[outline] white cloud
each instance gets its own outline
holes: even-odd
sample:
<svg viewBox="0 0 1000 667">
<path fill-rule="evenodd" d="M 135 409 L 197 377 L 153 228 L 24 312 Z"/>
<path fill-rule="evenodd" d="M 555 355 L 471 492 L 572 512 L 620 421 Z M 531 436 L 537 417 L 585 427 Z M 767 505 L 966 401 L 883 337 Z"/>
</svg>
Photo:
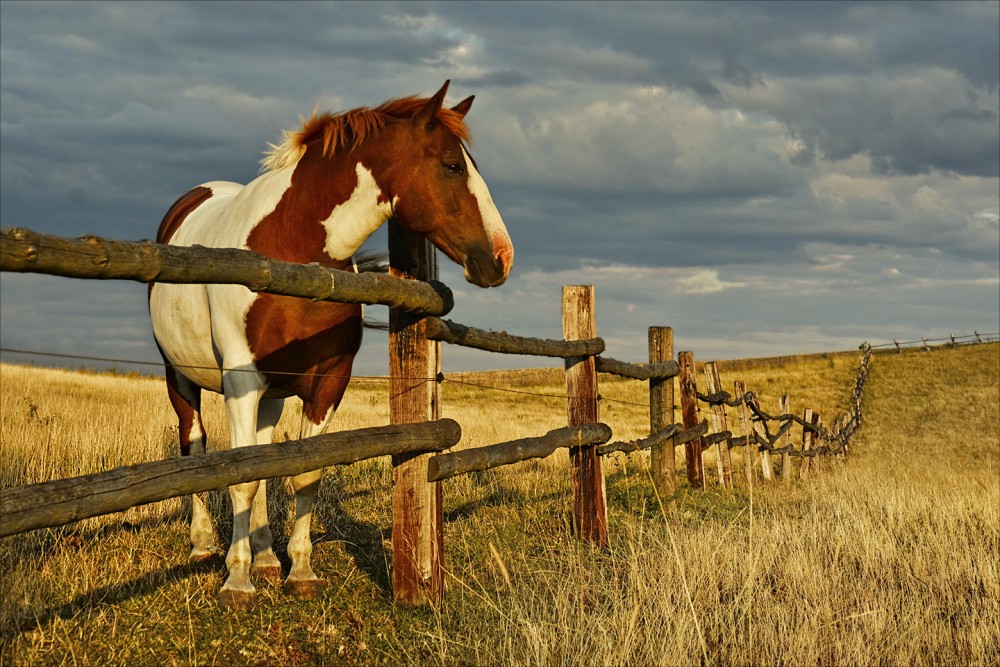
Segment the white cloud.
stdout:
<svg viewBox="0 0 1000 667">
<path fill-rule="evenodd" d="M 744 287 L 746 283 L 740 282 L 728 282 L 720 280 L 718 271 L 713 269 L 703 269 L 694 274 L 678 280 L 678 292 L 685 294 L 706 294 L 717 293 L 729 289 Z"/>
</svg>

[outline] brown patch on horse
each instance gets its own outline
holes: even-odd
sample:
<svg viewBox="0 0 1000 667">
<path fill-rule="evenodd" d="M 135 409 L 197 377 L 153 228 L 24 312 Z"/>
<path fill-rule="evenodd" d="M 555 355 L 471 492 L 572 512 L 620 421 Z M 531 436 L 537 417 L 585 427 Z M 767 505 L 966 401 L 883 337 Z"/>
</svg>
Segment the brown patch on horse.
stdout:
<svg viewBox="0 0 1000 667">
<path fill-rule="evenodd" d="M 303 413 L 314 423 L 320 423 L 331 406 L 338 406 L 349 382 L 354 358 L 360 347 L 362 334 L 361 306 L 328 302 L 314 302 L 304 299 L 260 293 L 246 315 L 246 335 L 257 369 L 265 375 L 270 389 L 298 396 L 304 400 Z"/>
<path fill-rule="evenodd" d="M 307 144 L 322 139 L 323 155 L 331 156 L 342 150 L 350 150 L 365 139 L 381 130 L 388 121 L 395 119 L 413 119 L 431 98 L 409 96 L 388 101 L 375 108 L 361 107 L 337 114 L 327 113 L 320 114 L 314 113 L 312 117 L 304 122 L 299 130 L 284 132 L 281 145 L 272 145 L 272 150 L 262 161 L 262 167 L 267 171 L 289 166 L 301 157 Z M 457 110 L 441 107 L 435 119 L 462 141 L 469 142 L 470 133 L 464 121 L 464 109 Z"/>
<path fill-rule="evenodd" d="M 204 428 L 200 415 L 200 397 L 188 397 L 180 390 L 177 371 L 164 356 L 165 372 L 165 377 L 168 390 L 168 398 L 178 418 L 179 424 L 179 444 L 181 455 L 186 456 L 190 455 L 191 443 L 191 435 L 193 427 L 196 422 L 202 434 L 202 440 L 206 439 Z M 200 389 L 195 390 L 200 394 Z"/>
<path fill-rule="evenodd" d="M 209 187 L 199 186 L 192 189 L 180 197 L 169 209 L 162 220 L 157 232 L 156 241 L 162 244 L 168 243 L 190 213 L 212 196 L 213 192 Z"/>
<path fill-rule="evenodd" d="M 350 259 L 335 261 L 325 252 L 327 232 L 321 221 L 328 219 L 336 206 L 348 200 L 357 185 L 358 178 L 353 164 L 347 169 L 333 170 L 329 161 L 315 151 L 307 151 L 297 165 L 288 188 L 283 194 L 275 209 L 260 221 L 249 234 L 246 245 L 249 249 L 275 259 L 299 263 L 317 262 L 330 268 L 345 269 L 350 267 Z M 296 230 L 294 234 L 289 233 L 290 228 Z"/>
</svg>

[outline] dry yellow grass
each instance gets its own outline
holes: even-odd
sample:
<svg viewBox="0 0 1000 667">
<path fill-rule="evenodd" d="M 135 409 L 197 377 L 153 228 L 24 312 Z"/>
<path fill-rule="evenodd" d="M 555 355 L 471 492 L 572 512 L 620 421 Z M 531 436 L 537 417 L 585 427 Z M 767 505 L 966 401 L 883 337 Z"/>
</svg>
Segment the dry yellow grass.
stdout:
<svg viewBox="0 0 1000 667">
<path fill-rule="evenodd" d="M 394 608 L 388 582 L 390 468 L 385 461 L 371 461 L 326 474 L 316 519 L 314 563 L 331 583 L 321 600 L 303 604 L 261 585 L 256 610 L 244 616 L 218 610 L 214 602 L 224 566 L 195 569 L 186 565 L 187 537 L 182 500 L 167 501 L 74 525 L 0 540 L 0 664 L 399 664 L 956 664 L 998 664 L 1000 513 L 1000 346 L 990 345 L 876 356 L 866 402 L 866 421 L 849 460 L 825 462 L 822 473 L 806 480 L 694 492 L 682 482 L 669 510 L 652 493 L 641 456 L 615 455 L 607 463 L 611 547 L 603 552 L 579 545 L 569 532 L 570 493 L 565 454 L 445 481 L 448 594 L 440 610 Z M 161 382 L 6 366 L 0 367 L 0 485 L 6 487 L 176 455 L 172 419 Z M 565 401 L 445 381 L 444 412 L 464 424 L 464 447 L 533 435 L 565 424 Z M 794 412 L 813 406 L 829 420 L 847 404 L 859 355 L 829 355 L 753 365 L 721 364 L 724 386 L 742 376 L 772 410 L 780 393 L 790 393 Z M 622 439 L 642 436 L 647 425 L 645 385 L 602 377 L 602 416 Z M 349 429 L 386 422 L 386 386 L 375 380 L 352 385 L 336 426 Z M 454 381 L 557 395 L 564 391 L 560 371 L 460 375 Z M 290 499 L 281 485 L 272 485 L 272 527 L 282 536 Z M 226 442 L 221 404 L 207 399 L 206 422 L 213 443 Z M 213 505 L 223 541 L 227 532 L 227 498 L 216 492 Z M 294 413 L 278 429 L 294 435 Z"/>
</svg>

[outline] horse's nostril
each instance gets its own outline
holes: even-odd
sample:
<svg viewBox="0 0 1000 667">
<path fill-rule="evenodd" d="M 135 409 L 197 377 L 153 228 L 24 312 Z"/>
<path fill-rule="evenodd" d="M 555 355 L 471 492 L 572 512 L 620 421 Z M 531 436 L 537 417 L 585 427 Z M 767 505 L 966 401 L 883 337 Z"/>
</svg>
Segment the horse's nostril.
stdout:
<svg viewBox="0 0 1000 667">
<path fill-rule="evenodd" d="M 495 263 L 497 264 L 499 273 L 506 279 L 513 265 L 513 247 L 508 243 L 499 246 L 499 250 L 496 252 Z"/>
</svg>

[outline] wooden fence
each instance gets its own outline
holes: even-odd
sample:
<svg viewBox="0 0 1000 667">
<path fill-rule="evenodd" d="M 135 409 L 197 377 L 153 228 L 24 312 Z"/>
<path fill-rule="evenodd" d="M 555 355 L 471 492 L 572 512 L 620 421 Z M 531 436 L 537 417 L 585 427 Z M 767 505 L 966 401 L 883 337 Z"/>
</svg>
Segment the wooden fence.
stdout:
<svg viewBox="0 0 1000 667">
<path fill-rule="evenodd" d="M 393 587 L 396 600 L 408 604 L 440 601 L 444 589 L 443 518 L 440 479 L 548 455 L 560 448 L 569 448 L 573 495 L 573 522 L 577 538 L 602 548 L 608 541 L 607 509 L 602 457 L 612 452 L 648 449 L 655 492 L 665 497 L 675 491 L 675 447 L 684 446 L 689 481 L 696 487 L 706 487 L 701 453 L 708 447 L 718 447 L 718 472 L 724 486 L 733 483 L 728 453 L 735 446 L 758 447 L 764 478 L 771 478 L 770 455 L 782 454 L 781 473 L 787 480 L 790 457 L 799 456 L 805 464 L 821 453 L 843 453 L 860 420 L 860 378 L 853 412 L 842 430 L 829 434 L 808 413 L 802 418 L 786 414 L 773 418 L 762 411 L 755 396 L 737 384 L 736 399 L 722 392 L 714 366 L 706 366 L 710 396 L 698 395 L 693 352 L 681 352 L 675 362 L 671 328 L 649 327 L 649 363 L 631 364 L 603 356 L 604 342 L 596 334 L 593 286 L 566 286 L 563 291 L 563 340 L 547 340 L 489 332 L 438 318 L 452 308 L 451 290 L 438 282 L 434 247 L 389 221 L 390 275 L 356 274 L 275 261 L 247 251 L 112 241 L 90 237 L 72 240 L 16 229 L 0 230 L 0 270 L 44 273 L 73 277 L 185 283 L 237 283 L 259 291 L 307 298 L 390 305 L 390 431 L 373 432 L 369 429 L 194 458 L 151 463 L 81 478 L 0 491 L 0 535 L 67 522 L 140 504 L 264 477 L 280 476 L 389 454 L 393 465 Z M 566 372 L 567 427 L 540 436 L 445 454 L 434 454 L 455 445 L 461 435 L 457 423 L 442 419 L 437 379 L 441 369 L 441 342 L 500 353 L 563 358 Z M 601 372 L 649 382 L 650 436 L 636 441 L 611 443 L 612 430 L 599 420 L 598 376 Z M 95 479 L 124 488 L 149 472 L 142 466 L 165 466 L 182 482 L 142 481 L 142 489 L 127 496 L 132 505 L 95 503 L 85 511 Z M 252 454 L 269 463 L 246 476 L 200 477 L 199 467 L 221 465 L 209 456 Z M 65 489 L 72 489 L 69 509 L 51 518 L 7 520 L 32 505 L 46 505 Z M 744 436 L 734 437 L 719 406 L 726 402 L 739 407 Z M 791 423 L 803 424 L 803 443 L 799 451 L 786 443 Z M 708 420 L 698 420 L 698 398 L 710 403 L 714 433 L 709 435 Z M 675 423 L 674 377 L 680 376 L 681 422 Z M 773 435 L 766 425 L 775 419 L 781 424 Z M 385 447 L 370 446 L 373 438 L 384 440 Z M 323 452 L 303 459 L 315 447 Z"/>
<path fill-rule="evenodd" d="M 919 347 L 926 351 L 930 351 L 933 346 L 938 345 L 953 347 L 971 344 L 981 344 L 1000 341 L 1000 333 L 990 333 L 982 334 L 976 330 L 973 334 L 957 336 L 953 334 L 946 338 L 929 339 L 923 336 L 920 340 L 908 341 L 900 341 L 894 338 L 892 343 L 887 343 L 872 345 L 871 347 L 876 349 L 883 348 L 894 348 L 897 353 L 901 353 L 906 348 Z"/>
</svg>

